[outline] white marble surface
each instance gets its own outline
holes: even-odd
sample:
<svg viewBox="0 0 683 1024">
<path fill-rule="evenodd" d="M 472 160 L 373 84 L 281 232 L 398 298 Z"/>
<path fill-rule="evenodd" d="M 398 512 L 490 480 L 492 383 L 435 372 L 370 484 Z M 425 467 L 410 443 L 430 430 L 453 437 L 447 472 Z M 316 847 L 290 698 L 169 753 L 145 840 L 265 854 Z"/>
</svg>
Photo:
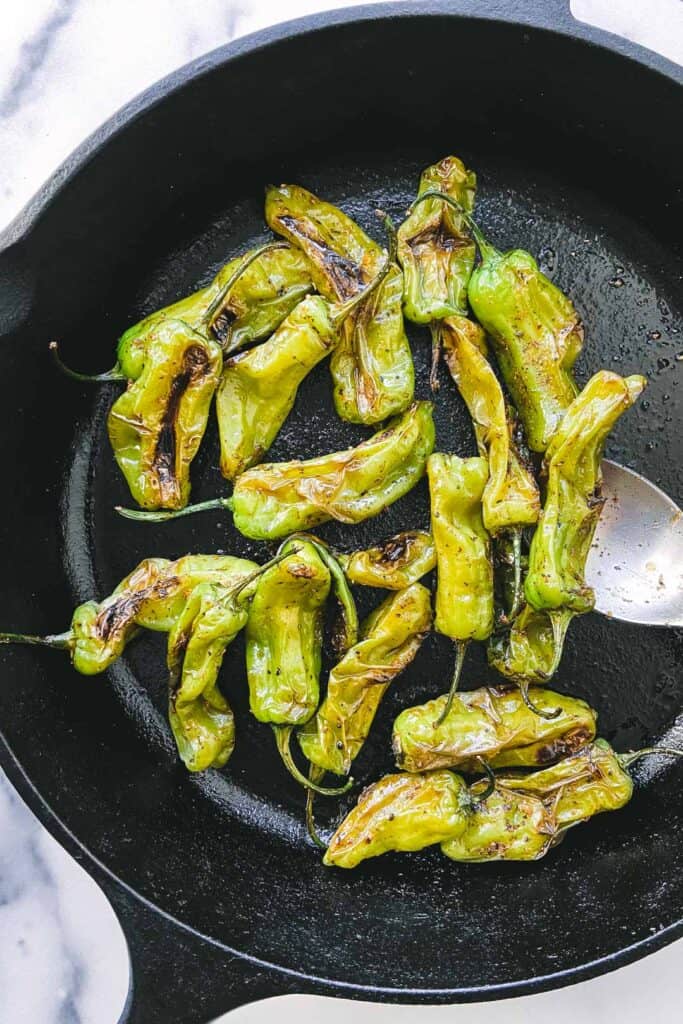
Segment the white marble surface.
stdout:
<svg viewBox="0 0 683 1024">
<path fill-rule="evenodd" d="M 119 0 L 28 0 L 3 5 L 0 63 L 0 227 L 7 223 L 69 152 L 116 109 L 161 76 L 231 38 L 283 19 L 347 4 L 339 0 Z M 127 953 L 119 926 L 100 891 L 32 816 L 0 772 L 0 1024 L 117 1024 L 128 987 Z M 350 1013 L 361 1024 L 433 1024 L 467 1020 L 467 1024 L 535 1024 L 552 1018 L 556 1024 L 582 1019 L 591 1024 L 661 1022 L 679 1019 L 683 943 L 678 943 L 616 973 L 561 991 L 500 1003 L 461 1007 L 422 1008 L 383 1006 L 298 997 L 253 1005 L 229 1015 L 230 1024 L 266 1022 L 277 1012 L 280 1021 L 346 1021 Z M 620 33 L 683 63 L 683 5 L 677 0 L 571 0 L 574 16 Z"/>
</svg>

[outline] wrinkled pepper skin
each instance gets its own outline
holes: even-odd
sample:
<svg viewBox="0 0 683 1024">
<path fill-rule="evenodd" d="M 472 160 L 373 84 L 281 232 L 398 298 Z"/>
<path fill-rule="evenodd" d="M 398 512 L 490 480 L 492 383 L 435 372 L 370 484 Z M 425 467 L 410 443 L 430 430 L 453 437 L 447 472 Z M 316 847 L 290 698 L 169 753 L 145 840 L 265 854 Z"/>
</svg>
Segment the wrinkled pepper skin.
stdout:
<svg viewBox="0 0 683 1024">
<path fill-rule="evenodd" d="M 258 567 L 255 562 L 230 556 L 206 555 L 189 555 L 172 562 L 158 558 L 144 560 L 119 585 L 110 596 L 99 602 L 89 601 L 76 608 L 72 619 L 70 649 L 73 666 L 81 674 L 90 675 L 102 673 L 122 654 L 129 640 L 142 628 L 169 633 L 181 613 L 191 593 L 200 583 L 215 581 L 228 586 L 237 584 Z"/>
<path fill-rule="evenodd" d="M 341 328 L 339 341 L 332 354 L 330 367 L 333 379 L 335 408 L 340 417 L 351 422 L 374 424 L 405 410 L 413 399 L 414 371 L 410 347 L 404 328 L 402 312 L 403 276 L 399 267 L 394 264 L 378 289 L 349 316 Z M 312 277 L 318 291 L 329 301 L 342 302 L 358 294 L 380 271 L 383 259 L 382 250 L 351 218 L 299 186 L 283 185 L 267 189 L 265 213 L 270 227 L 304 252 L 310 262 Z"/>
<path fill-rule="evenodd" d="M 296 539 L 296 551 L 263 574 L 258 581 L 250 607 L 246 631 L 246 660 L 251 712 L 259 721 L 274 724 L 302 724 L 314 714 L 319 702 L 319 681 L 322 651 L 322 621 L 324 606 L 330 591 L 331 580 L 329 571 L 312 544 Z M 285 552 L 295 545 L 291 542 L 281 549 Z"/>
<path fill-rule="evenodd" d="M 467 820 L 465 810 L 468 800 L 467 789 L 459 776 L 449 771 L 435 771 L 421 775 L 399 774 L 388 775 L 363 791 L 357 804 L 345 818 L 333 835 L 323 860 L 324 865 L 350 869 L 367 859 L 391 851 L 415 851 L 457 836 L 466 828 Z"/>
<path fill-rule="evenodd" d="M 265 464 L 248 470 L 237 478 L 230 503 L 236 527 L 246 536 L 255 539 L 275 539 L 313 528 L 332 519 L 348 523 L 355 523 L 374 516 L 412 489 L 424 473 L 428 457 L 433 449 L 435 437 L 431 403 L 417 402 L 387 427 L 355 448 L 305 461 Z"/>
<path fill-rule="evenodd" d="M 147 340 L 144 367 L 141 374 L 113 404 L 108 417 L 108 434 L 114 454 L 136 502 L 145 509 L 179 509 L 187 503 L 190 491 L 189 471 L 204 434 L 212 399 L 220 378 L 222 359 L 221 347 L 214 341 L 208 341 L 181 321 L 168 319 L 160 323 Z"/>
<path fill-rule="evenodd" d="M 535 525 L 540 512 L 540 497 L 532 471 L 524 462 L 513 440 L 514 422 L 509 415 L 501 386 L 488 360 L 484 333 L 480 326 L 463 317 L 455 317 L 442 322 L 441 337 L 446 363 L 471 416 L 480 455 L 488 459 L 489 475 L 482 496 L 483 523 L 487 531 L 494 536 L 506 530 Z"/>
<path fill-rule="evenodd" d="M 492 768 L 513 767 L 536 767 L 554 762 L 582 748 L 596 736 L 596 714 L 584 701 L 548 690 L 538 689 L 534 691 L 534 704 L 549 711 L 559 708 L 561 713 L 553 719 L 544 718 L 531 712 L 516 689 L 482 688 L 457 694 L 445 719 L 435 726 L 446 703 L 446 695 L 400 712 L 394 723 L 392 744 L 397 766 L 404 771 L 415 772 L 444 768 L 458 768 L 462 771 L 480 773 L 482 760 Z"/>
<path fill-rule="evenodd" d="M 349 581 L 355 584 L 392 590 L 402 590 L 436 568 L 436 551 L 431 534 L 421 531 L 406 531 L 392 537 L 375 547 L 346 554 L 337 554 L 337 559 Z"/>
<path fill-rule="evenodd" d="M 310 270 L 307 259 L 299 249 L 283 248 L 263 252 L 235 282 L 224 302 L 215 312 L 209 324 L 205 324 L 206 315 L 222 290 L 252 251 L 227 263 L 208 286 L 148 316 L 128 329 L 120 338 L 117 349 L 117 366 L 128 380 L 136 380 L 144 368 L 148 338 L 164 320 L 181 320 L 191 328 L 219 342 L 224 352 L 228 354 L 271 334 L 312 288 Z"/>
<path fill-rule="evenodd" d="M 460 861 L 535 860 L 543 856 L 563 838 L 568 828 L 581 823 L 599 813 L 620 809 L 631 800 L 633 789 L 631 777 L 605 740 L 597 740 L 571 756 L 546 769 L 526 775 L 497 776 L 495 792 L 469 818 L 467 831 L 442 845 L 441 850 L 452 859 Z M 485 785 L 481 783 L 471 789 L 472 796 L 476 798 L 478 787 Z"/>
<path fill-rule="evenodd" d="M 489 664 L 505 677 L 520 686 L 544 685 L 553 677 L 560 663 L 566 634 L 574 613 L 567 609 L 547 612 L 538 612 L 526 605 L 515 619 L 509 631 L 493 635 L 488 642 L 487 655 Z"/>
<path fill-rule="evenodd" d="M 261 460 L 270 447 L 293 406 L 299 386 L 310 370 L 331 352 L 336 344 L 337 334 L 329 315 L 329 304 L 319 296 L 308 296 L 293 310 L 271 338 L 255 348 L 232 357 L 225 362 L 216 401 L 221 453 L 221 473 L 230 481 Z"/>
<path fill-rule="evenodd" d="M 431 503 L 431 525 L 437 556 L 437 587 L 435 617 L 435 629 L 456 641 L 484 640 L 492 633 L 494 621 L 493 576 L 489 537 L 482 523 L 481 502 L 488 476 L 488 468 L 485 458 L 461 459 L 455 455 L 436 453 L 429 457 L 427 465 Z"/>
<path fill-rule="evenodd" d="M 390 595 L 362 624 L 360 641 L 352 647 L 330 673 L 326 697 L 316 715 L 298 733 L 299 744 L 304 755 L 314 766 L 345 776 L 366 739 L 383 695 L 391 682 L 412 661 L 432 623 L 430 592 L 418 582 L 408 588 Z"/>
<path fill-rule="evenodd" d="M 502 254 L 485 243 L 481 248 L 482 262 L 472 273 L 468 289 L 468 297 L 474 315 L 491 339 L 502 374 L 524 427 L 528 444 L 532 450 L 543 453 L 577 392 L 571 371 L 583 344 L 583 332 L 579 318 L 570 300 L 541 272 L 532 256 L 523 250 L 515 250 Z"/>
<path fill-rule="evenodd" d="M 525 583 L 525 595 L 529 604 L 538 611 L 567 608 L 578 614 L 590 611 L 594 605 L 594 594 L 585 581 L 585 566 L 603 503 L 600 496 L 602 455 L 607 435 L 621 414 L 634 404 L 647 382 L 642 376 L 635 375 L 625 378 L 604 370 L 594 375 L 570 407 L 547 449 L 545 463 L 547 477 L 546 494 L 542 517 L 533 537 L 529 554 L 529 568 Z"/>
<path fill-rule="evenodd" d="M 409 320 L 422 324 L 467 312 L 467 287 L 474 264 L 476 247 L 467 230 L 463 216 L 458 210 L 436 199 L 427 199 L 416 207 L 398 229 L 399 248 L 398 253 L 404 276 L 404 313 Z M 430 190 L 436 190 L 451 196 L 468 212 L 473 210 L 476 190 L 476 174 L 466 169 L 459 157 L 448 156 L 422 172 L 417 197 Z"/>
<path fill-rule="evenodd" d="M 248 613 L 246 607 L 232 600 L 230 591 L 216 584 L 204 583 L 196 587 L 169 635 L 168 642 L 169 694 L 169 719 L 180 757 L 189 771 L 196 772 L 221 767 L 226 763 L 234 748 L 235 732 L 234 716 L 228 703 L 218 689 L 217 678 L 226 649 L 246 624 Z"/>
</svg>

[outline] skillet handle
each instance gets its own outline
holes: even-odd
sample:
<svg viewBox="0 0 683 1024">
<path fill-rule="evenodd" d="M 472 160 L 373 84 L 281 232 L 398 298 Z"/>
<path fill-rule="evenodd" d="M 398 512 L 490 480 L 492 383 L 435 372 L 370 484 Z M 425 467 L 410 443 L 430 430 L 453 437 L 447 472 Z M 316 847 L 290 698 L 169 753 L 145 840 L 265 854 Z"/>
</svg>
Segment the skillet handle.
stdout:
<svg viewBox="0 0 683 1024">
<path fill-rule="evenodd" d="M 294 992 L 301 993 L 306 986 L 286 974 L 250 963 L 183 927 L 108 877 L 98 873 L 97 881 L 107 896 L 122 927 L 129 951 L 131 976 L 128 1000 L 118 1024 L 206 1024 L 225 1012 L 258 1000 Z"/>
</svg>

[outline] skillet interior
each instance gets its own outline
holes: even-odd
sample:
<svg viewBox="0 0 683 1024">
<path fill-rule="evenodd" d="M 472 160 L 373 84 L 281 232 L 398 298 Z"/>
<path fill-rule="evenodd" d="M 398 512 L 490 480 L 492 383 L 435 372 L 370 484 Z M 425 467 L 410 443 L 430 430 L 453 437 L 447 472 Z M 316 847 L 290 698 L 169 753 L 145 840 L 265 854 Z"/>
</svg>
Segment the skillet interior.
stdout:
<svg viewBox="0 0 683 1024">
<path fill-rule="evenodd" d="M 214 69 L 150 110 L 87 163 L 5 261 L 0 389 L 0 448 L 8 487 L 0 514 L 4 559 L 0 601 L 6 626 L 38 632 L 64 629 L 76 601 L 106 593 L 141 557 L 221 550 L 264 558 L 268 549 L 239 536 L 224 516 L 207 515 L 157 528 L 121 521 L 111 509 L 128 498 L 109 451 L 103 422 L 115 388 L 95 390 L 63 380 L 47 361 L 47 340 L 60 337 L 65 359 L 86 369 L 104 369 L 112 360 L 114 338 L 126 324 L 207 280 L 221 263 L 263 237 L 262 188 L 269 180 L 297 180 L 341 205 L 379 238 L 372 211 L 379 205 L 398 220 L 413 193 L 421 166 L 453 151 L 479 172 L 478 218 L 500 248 L 524 245 L 574 298 L 586 322 L 587 342 L 578 370 L 582 381 L 601 366 L 650 377 L 646 399 L 619 424 L 607 455 L 644 473 L 681 501 L 678 387 L 681 318 L 676 308 L 675 142 L 670 135 L 680 110 L 672 82 L 608 51 L 532 29 L 475 20 L 412 17 L 318 30 L 253 52 Z M 238 713 L 238 747 L 226 771 L 191 779 L 178 765 L 164 721 L 164 640 L 146 636 L 103 680 L 81 680 L 58 653 L 3 650 L 0 722 L 18 761 L 59 818 L 96 857 L 140 894 L 192 928 L 249 955 L 335 982 L 423 992 L 500 986 L 574 969 L 677 925 L 683 886 L 676 845 L 683 813 L 677 769 L 642 772 L 643 785 L 629 809 L 576 830 L 556 853 L 536 866 L 457 867 L 432 850 L 409 858 L 385 857 L 351 874 L 325 870 L 303 837 L 301 792 L 280 770 L 269 731 L 248 718 L 240 642 L 226 657 L 222 683 Z M 673 728 L 681 703 L 681 634 L 628 626 L 589 616 L 573 625 L 557 683 L 599 707 L 602 733 L 622 749 L 654 741 Z M 364 783 L 391 767 L 387 738 L 397 709 L 443 691 L 452 659 L 448 644 L 433 636 L 387 698 L 354 775 Z M 271 452 L 273 459 L 313 455 L 354 443 L 367 433 L 334 418 L 326 365 L 304 383 L 295 409 Z M 423 485 L 379 518 L 352 529 L 334 525 L 319 532 L 335 543 L 358 546 L 428 521 Z M 443 375 L 437 407 L 438 445 L 465 455 L 474 449 L 464 407 Z M 195 500 L 222 492 L 213 427 L 193 468 Z M 411 329 L 420 396 L 428 397 L 428 335 Z M 491 680 L 479 651 L 468 660 L 466 687 Z M 320 800 L 320 821 L 332 820 L 337 808 Z M 358 592 L 364 610 L 380 595 Z"/>
</svg>

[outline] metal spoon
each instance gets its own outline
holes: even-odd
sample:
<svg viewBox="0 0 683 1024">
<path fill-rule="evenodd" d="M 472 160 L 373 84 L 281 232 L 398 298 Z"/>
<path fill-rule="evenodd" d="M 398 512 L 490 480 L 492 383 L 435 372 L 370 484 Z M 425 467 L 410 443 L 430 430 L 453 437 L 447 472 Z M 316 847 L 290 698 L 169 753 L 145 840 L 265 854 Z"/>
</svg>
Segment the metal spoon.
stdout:
<svg viewBox="0 0 683 1024">
<path fill-rule="evenodd" d="M 595 590 L 596 610 L 608 616 L 634 623 L 662 626 L 683 626 L 683 513 L 672 500 L 657 487 L 633 471 L 604 459 L 602 464 L 604 505 L 586 567 L 586 581 Z"/>
</svg>

